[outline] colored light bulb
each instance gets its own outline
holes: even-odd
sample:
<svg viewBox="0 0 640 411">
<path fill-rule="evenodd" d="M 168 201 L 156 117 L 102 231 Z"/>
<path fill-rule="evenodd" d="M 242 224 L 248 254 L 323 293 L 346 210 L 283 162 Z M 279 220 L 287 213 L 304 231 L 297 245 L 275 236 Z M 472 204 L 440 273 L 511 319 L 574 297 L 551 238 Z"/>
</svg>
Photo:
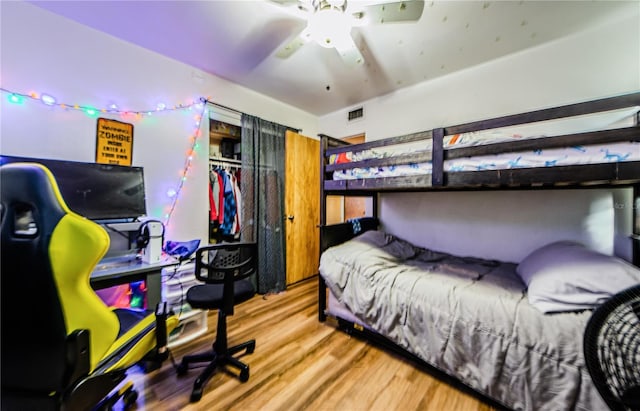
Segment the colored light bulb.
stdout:
<svg viewBox="0 0 640 411">
<path fill-rule="evenodd" d="M 8 101 L 11 103 L 16 104 L 22 104 L 24 100 L 24 99 L 22 96 L 14 94 L 10 94 L 8 97 Z"/>
<path fill-rule="evenodd" d="M 56 99 L 52 96 L 46 94 L 42 94 L 40 98 L 43 103 L 50 106 L 55 104 L 56 103 Z"/>
</svg>

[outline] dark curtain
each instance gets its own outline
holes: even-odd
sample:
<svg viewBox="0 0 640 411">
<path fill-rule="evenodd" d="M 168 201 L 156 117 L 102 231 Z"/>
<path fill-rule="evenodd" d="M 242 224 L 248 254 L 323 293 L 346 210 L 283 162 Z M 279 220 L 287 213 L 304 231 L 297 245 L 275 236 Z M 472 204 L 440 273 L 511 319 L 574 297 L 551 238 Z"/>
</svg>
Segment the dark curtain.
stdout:
<svg viewBox="0 0 640 411">
<path fill-rule="evenodd" d="M 263 120 L 254 116 L 243 114 L 241 142 L 242 166 L 241 191 L 243 194 L 241 240 L 246 241 L 256 241 L 258 246 L 258 292 L 262 294 L 283 291 L 286 285 L 285 254 L 284 197 L 285 135 L 287 128 L 281 125 Z"/>
</svg>

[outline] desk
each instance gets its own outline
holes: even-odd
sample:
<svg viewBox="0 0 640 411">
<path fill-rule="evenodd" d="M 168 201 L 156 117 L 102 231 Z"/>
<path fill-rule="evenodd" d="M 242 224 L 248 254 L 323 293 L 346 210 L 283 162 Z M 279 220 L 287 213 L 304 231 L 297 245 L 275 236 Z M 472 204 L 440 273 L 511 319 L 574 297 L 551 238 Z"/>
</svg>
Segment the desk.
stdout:
<svg viewBox="0 0 640 411">
<path fill-rule="evenodd" d="M 142 280 L 146 280 L 147 294 L 147 308 L 153 310 L 161 300 L 161 272 L 163 268 L 176 265 L 179 263 L 176 259 L 171 258 L 163 260 L 157 263 L 145 263 L 136 258 L 126 257 L 116 257 L 112 258 L 106 258 L 100 261 L 92 273 L 90 279 L 91 285 L 95 290 Z"/>
</svg>

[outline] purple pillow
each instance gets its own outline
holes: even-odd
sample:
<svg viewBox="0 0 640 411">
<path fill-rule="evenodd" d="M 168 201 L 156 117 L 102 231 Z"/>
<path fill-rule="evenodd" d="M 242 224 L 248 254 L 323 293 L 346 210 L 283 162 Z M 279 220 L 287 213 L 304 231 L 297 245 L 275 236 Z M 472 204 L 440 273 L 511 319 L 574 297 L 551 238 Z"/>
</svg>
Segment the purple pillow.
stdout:
<svg viewBox="0 0 640 411">
<path fill-rule="evenodd" d="M 568 241 L 561 241 L 546 245 L 532 252 L 518 265 L 516 271 L 528 288 L 529 303 L 544 313 L 582 310 L 595 308 L 616 293 L 634 285 L 640 283 L 640 269 L 619 258 L 607 255 L 588 249 L 579 243 Z"/>
</svg>

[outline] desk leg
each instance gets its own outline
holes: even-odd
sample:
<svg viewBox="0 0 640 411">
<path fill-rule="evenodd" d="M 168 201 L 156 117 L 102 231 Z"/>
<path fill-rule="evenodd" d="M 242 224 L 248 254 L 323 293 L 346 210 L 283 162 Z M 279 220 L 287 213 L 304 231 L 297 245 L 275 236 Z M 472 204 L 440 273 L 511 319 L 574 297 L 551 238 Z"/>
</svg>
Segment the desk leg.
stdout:
<svg viewBox="0 0 640 411">
<path fill-rule="evenodd" d="M 156 306 L 161 300 L 161 271 L 158 271 L 147 274 L 146 280 L 147 290 L 147 309 L 151 310 L 155 310 Z"/>
</svg>

